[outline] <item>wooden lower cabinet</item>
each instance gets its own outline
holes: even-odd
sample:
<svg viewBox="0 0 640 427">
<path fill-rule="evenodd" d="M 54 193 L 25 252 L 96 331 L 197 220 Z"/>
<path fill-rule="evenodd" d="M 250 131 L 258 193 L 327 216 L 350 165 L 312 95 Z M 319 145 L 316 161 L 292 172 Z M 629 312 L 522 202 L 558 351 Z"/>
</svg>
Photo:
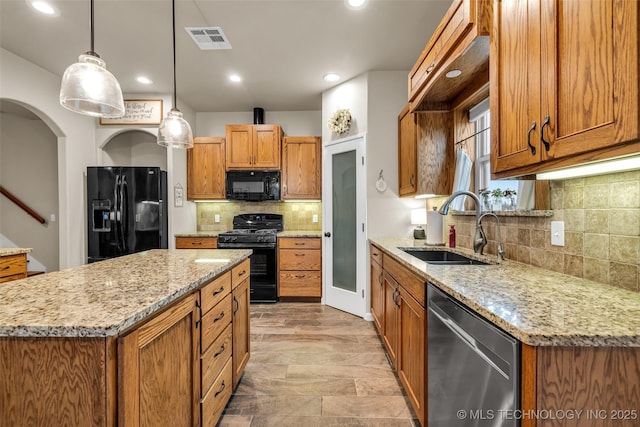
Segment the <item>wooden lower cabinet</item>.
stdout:
<svg viewBox="0 0 640 427">
<path fill-rule="evenodd" d="M 176 236 L 176 249 L 217 249 L 217 236 L 188 237 Z"/>
<path fill-rule="evenodd" d="M 196 304 L 198 294 L 192 294 L 158 316 L 126 335 L 118 339 L 118 406 L 119 426 L 165 425 L 191 427 L 200 425 L 199 407 L 200 391 L 199 334 L 195 326 L 199 316 Z"/>
<path fill-rule="evenodd" d="M 319 299 L 322 295 L 322 277 L 321 273 L 322 265 L 321 238 L 317 237 L 283 237 L 278 239 L 278 295 L 282 298 L 292 297 L 297 298 L 314 298 Z"/>
<path fill-rule="evenodd" d="M 232 290 L 233 334 L 233 361 L 232 365 L 233 375 L 233 388 L 235 389 L 239 382 L 243 372 L 248 362 L 250 354 L 250 292 L 249 279 L 247 278 Z"/>
<path fill-rule="evenodd" d="M 370 290 L 371 312 L 375 326 L 381 335 L 384 333 L 384 300 L 385 296 L 384 291 L 383 270 L 382 261 L 382 253 L 379 248 L 373 245 L 370 245 Z"/>
<path fill-rule="evenodd" d="M 27 277 L 27 257 L 26 252 L 22 254 L 14 254 L 0 257 L 0 283 L 2 283 L 25 278 Z"/>
</svg>

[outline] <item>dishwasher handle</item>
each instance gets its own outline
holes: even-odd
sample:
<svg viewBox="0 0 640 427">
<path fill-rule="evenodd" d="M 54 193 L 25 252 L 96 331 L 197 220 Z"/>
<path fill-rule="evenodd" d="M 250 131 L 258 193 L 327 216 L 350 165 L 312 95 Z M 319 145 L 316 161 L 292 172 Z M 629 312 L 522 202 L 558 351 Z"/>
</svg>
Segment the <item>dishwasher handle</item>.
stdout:
<svg viewBox="0 0 640 427">
<path fill-rule="evenodd" d="M 507 373 L 492 360 L 491 356 L 482 351 L 478 346 L 477 342 L 471 335 L 458 325 L 455 321 L 443 314 L 438 313 L 439 309 L 432 301 L 429 301 L 429 311 L 435 316 L 449 329 L 469 347 L 480 357 L 507 380 L 509 380 L 509 374 Z"/>
</svg>

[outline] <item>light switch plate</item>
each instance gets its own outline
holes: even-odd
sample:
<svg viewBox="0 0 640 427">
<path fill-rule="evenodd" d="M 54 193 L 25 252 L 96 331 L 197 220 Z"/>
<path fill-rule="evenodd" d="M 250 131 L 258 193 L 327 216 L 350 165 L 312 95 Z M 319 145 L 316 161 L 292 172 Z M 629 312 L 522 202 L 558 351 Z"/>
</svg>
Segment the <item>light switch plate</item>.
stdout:
<svg viewBox="0 0 640 427">
<path fill-rule="evenodd" d="M 318 221 L 318 215 L 316 214 L 315 213 L 312 217 L 312 221 L 313 223 L 317 223 Z"/>
<path fill-rule="evenodd" d="M 219 214 L 215 214 L 214 217 L 214 221 L 215 223 L 219 223 L 220 221 L 220 216 Z"/>
<path fill-rule="evenodd" d="M 564 229 L 564 221 L 551 221 L 551 245 L 558 246 L 565 246 L 564 240 L 565 242 Z"/>
</svg>

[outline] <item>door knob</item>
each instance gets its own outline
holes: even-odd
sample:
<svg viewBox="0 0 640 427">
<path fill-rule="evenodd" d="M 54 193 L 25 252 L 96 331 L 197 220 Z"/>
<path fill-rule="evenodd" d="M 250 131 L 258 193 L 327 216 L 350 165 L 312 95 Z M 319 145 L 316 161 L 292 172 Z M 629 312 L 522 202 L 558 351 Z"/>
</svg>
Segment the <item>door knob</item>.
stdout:
<svg viewBox="0 0 640 427">
<path fill-rule="evenodd" d="M 331 237 L 331 233 L 329 232 L 325 232 L 324 235 L 326 237 Z"/>
</svg>

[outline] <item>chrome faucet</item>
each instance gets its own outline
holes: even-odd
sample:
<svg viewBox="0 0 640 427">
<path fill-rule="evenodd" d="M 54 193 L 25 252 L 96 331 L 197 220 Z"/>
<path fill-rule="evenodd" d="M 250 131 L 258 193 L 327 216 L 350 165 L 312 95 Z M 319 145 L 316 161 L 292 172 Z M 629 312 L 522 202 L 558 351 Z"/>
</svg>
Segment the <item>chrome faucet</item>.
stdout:
<svg viewBox="0 0 640 427">
<path fill-rule="evenodd" d="M 504 252 L 501 239 L 500 228 L 500 222 L 499 218 L 495 213 L 491 212 L 483 213 L 479 218 L 479 224 L 481 225 L 482 219 L 486 216 L 492 216 L 496 218 L 497 224 L 497 254 L 498 262 L 502 262 L 504 259 Z M 484 244 L 480 250 L 480 254 L 482 254 L 483 249 L 486 244 L 486 235 L 485 237 Z"/>
<path fill-rule="evenodd" d="M 476 229 L 473 244 L 474 253 L 481 254 L 485 245 L 487 244 L 487 240 L 481 225 L 481 207 L 479 197 L 473 193 L 468 191 L 459 191 L 452 194 L 443 204 L 438 211 L 441 215 L 447 215 L 452 201 L 459 196 L 469 196 L 474 200 L 476 209 L 475 211 L 476 219 Z"/>
</svg>

